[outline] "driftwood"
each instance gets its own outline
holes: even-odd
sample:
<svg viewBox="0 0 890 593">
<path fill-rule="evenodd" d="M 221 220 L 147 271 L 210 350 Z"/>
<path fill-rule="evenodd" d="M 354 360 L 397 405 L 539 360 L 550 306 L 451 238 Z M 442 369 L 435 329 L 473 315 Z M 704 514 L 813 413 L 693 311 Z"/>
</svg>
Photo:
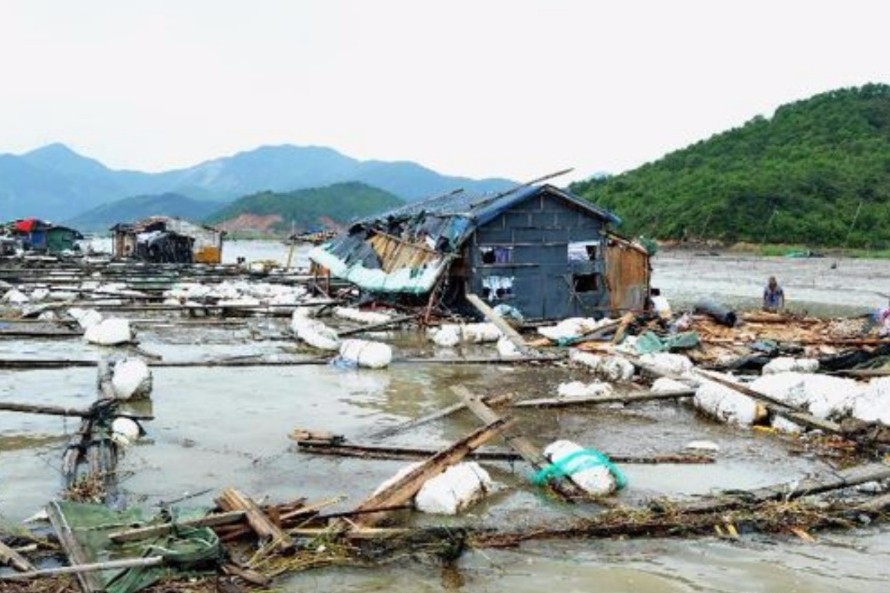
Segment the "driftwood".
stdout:
<svg viewBox="0 0 890 593">
<path fill-rule="evenodd" d="M 522 354 L 527 355 L 532 351 L 522 336 L 499 315 L 481 299 L 476 295 L 472 293 L 466 293 L 465 297 L 469 303 L 475 307 L 481 314 L 498 328 L 504 335 L 507 339 L 511 341 Z"/>
<path fill-rule="evenodd" d="M 326 455 L 372 459 L 408 460 L 424 459 L 435 453 L 434 449 L 417 447 L 397 447 L 351 443 L 346 443 L 341 439 L 295 439 L 299 448 L 309 453 Z M 636 455 L 620 455 L 606 454 L 613 462 L 635 464 L 705 464 L 714 462 L 714 457 L 697 454 L 670 454 L 646 456 Z M 468 454 L 466 458 L 481 461 L 490 461 L 513 462 L 524 461 L 523 457 L 514 451 L 500 450 L 480 450 Z"/>
<path fill-rule="evenodd" d="M 386 438 L 398 433 L 444 418 L 466 408 L 465 402 L 458 402 L 434 412 L 378 431 L 367 435 L 367 438 L 376 439 Z M 499 405 L 510 401 L 511 396 L 507 395 L 484 398 L 485 402 L 490 405 Z"/>
<path fill-rule="evenodd" d="M 382 329 L 395 325 L 399 325 L 416 319 L 416 315 L 406 315 L 404 316 L 396 317 L 386 321 L 368 325 L 353 329 L 337 332 L 337 336 L 341 338 Z"/>
<path fill-rule="evenodd" d="M 634 393 L 599 396 L 590 396 L 531 399 L 516 402 L 511 405 L 515 407 L 564 407 L 582 405 L 591 405 L 611 403 L 622 403 L 627 404 L 647 401 L 676 399 L 695 395 L 695 390 L 679 390 L 668 392 L 659 392 L 647 391 Z"/>
<path fill-rule="evenodd" d="M 164 559 L 160 556 L 152 556 L 148 557 L 117 560 L 95 563 L 85 563 L 62 567 L 31 571 L 31 572 L 0 576 L 0 581 L 20 581 L 38 578 L 71 574 L 75 574 L 81 582 L 88 580 L 99 582 L 95 577 L 93 573 L 102 571 L 128 568 L 157 566 L 163 563 Z M 100 584 L 100 588 L 84 589 L 85 591 L 98 592 L 106 590 Z"/>
<path fill-rule="evenodd" d="M 498 418 L 429 458 L 400 479 L 367 499 L 354 510 L 359 512 L 386 507 L 403 505 L 410 501 L 428 479 L 439 474 L 452 465 L 462 460 L 466 455 L 509 427 L 512 421 L 508 419 Z M 349 523 L 342 519 L 337 521 L 337 528 L 348 530 L 353 525 L 364 527 L 374 526 L 387 518 L 387 514 L 381 512 L 362 515 Z"/>
<path fill-rule="evenodd" d="M 51 502 L 46 509 L 51 523 L 59 541 L 66 554 L 73 565 L 90 565 L 90 559 L 85 550 L 76 539 L 61 510 L 56 502 Z M 104 585 L 94 571 L 76 572 L 77 579 L 84 593 L 100 593 L 104 591 Z"/>
<path fill-rule="evenodd" d="M 523 436 L 512 434 L 505 434 L 504 438 L 508 445 L 537 470 L 540 470 L 549 465 L 549 462 L 535 446 Z M 495 422 L 501 417 L 486 405 L 481 398 L 474 395 L 464 386 L 457 385 L 450 388 L 481 421 L 488 423 Z M 586 498 L 586 493 L 571 481 L 563 477 L 561 478 L 552 478 L 548 483 L 553 490 L 567 500 Z"/>
<path fill-rule="evenodd" d="M 235 523 L 244 520 L 247 511 L 238 510 L 228 512 L 218 513 L 194 519 L 186 520 L 174 523 L 168 523 L 137 528 L 112 533 L 107 536 L 112 542 L 119 543 L 134 541 L 165 535 L 173 532 L 179 527 L 187 526 L 194 527 L 213 527 Z"/>
<path fill-rule="evenodd" d="M 90 418 L 96 415 L 95 409 L 70 408 L 59 406 L 17 403 L 13 402 L 0 402 L 0 411 L 17 412 L 70 417 Z M 152 420 L 155 418 L 151 415 L 147 415 L 128 413 L 120 413 L 115 415 L 124 416 L 139 420 Z"/>
<path fill-rule="evenodd" d="M 12 566 L 16 571 L 23 572 L 30 572 L 36 570 L 32 564 L 18 552 L 9 547 L 0 540 L 0 563 Z"/>
<path fill-rule="evenodd" d="M 283 553 L 294 548 L 294 540 L 268 517 L 253 500 L 233 488 L 226 488 L 215 502 L 225 511 L 243 511 L 250 526 L 259 537 L 262 542 L 268 540 Z"/>
<path fill-rule="evenodd" d="M 547 539 L 609 537 L 652 537 L 699 533 L 714 533 L 715 527 L 743 521 L 762 530 L 792 530 L 804 518 L 811 517 L 816 527 L 825 526 L 849 525 L 848 516 L 860 513 L 872 516 L 881 514 L 890 502 L 890 495 L 878 496 L 863 504 L 844 505 L 838 510 L 812 510 L 787 504 L 789 500 L 840 489 L 890 477 L 890 466 L 878 462 L 841 471 L 833 475 L 787 483 L 746 491 L 720 494 L 689 502 L 655 501 L 647 508 L 616 508 L 562 527 L 553 528 L 547 525 L 515 532 L 501 531 L 481 532 L 471 538 L 471 545 L 493 547 L 515 546 L 524 541 Z"/>
</svg>

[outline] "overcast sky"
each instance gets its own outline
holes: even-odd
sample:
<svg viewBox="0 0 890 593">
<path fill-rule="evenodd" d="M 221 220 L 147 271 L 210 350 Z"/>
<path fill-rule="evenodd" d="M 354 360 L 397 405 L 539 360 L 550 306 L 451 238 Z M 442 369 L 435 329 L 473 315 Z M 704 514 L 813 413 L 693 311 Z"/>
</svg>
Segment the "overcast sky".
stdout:
<svg viewBox="0 0 890 593">
<path fill-rule="evenodd" d="M 890 81 L 890 4 L 882 2 L 673 1 L 404 1 L 52 0 L 0 0 L 0 152 L 20 153 L 57 140 L 110 166 L 154 171 L 184 166 L 268 144 L 326 145 L 360 159 L 413 160 L 445 173 L 527 179 L 572 166 L 577 179 L 599 171 L 620 172 L 773 110 L 777 105 L 837 87 Z"/>
</svg>

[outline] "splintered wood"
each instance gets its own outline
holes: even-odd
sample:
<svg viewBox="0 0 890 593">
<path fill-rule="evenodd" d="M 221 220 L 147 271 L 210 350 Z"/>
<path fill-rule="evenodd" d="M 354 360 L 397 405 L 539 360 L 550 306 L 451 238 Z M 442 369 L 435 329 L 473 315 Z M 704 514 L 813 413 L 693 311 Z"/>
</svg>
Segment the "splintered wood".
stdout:
<svg viewBox="0 0 890 593">
<path fill-rule="evenodd" d="M 470 453 L 509 427 L 512 423 L 511 419 L 498 418 L 477 430 L 426 460 L 400 479 L 367 499 L 353 511 L 358 516 L 353 520 L 339 519 L 336 524 L 337 528 L 346 530 L 356 527 L 371 527 L 385 520 L 389 514 L 385 512 L 370 512 L 381 508 L 404 505 L 412 499 L 428 479 L 440 474 L 449 467 L 460 461 Z"/>
<path fill-rule="evenodd" d="M 249 524 L 263 542 L 268 542 L 283 552 L 294 548 L 294 540 L 269 518 L 254 501 L 234 488 L 227 488 L 216 500 L 218 506 L 225 511 L 243 511 Z"/>
</svg>

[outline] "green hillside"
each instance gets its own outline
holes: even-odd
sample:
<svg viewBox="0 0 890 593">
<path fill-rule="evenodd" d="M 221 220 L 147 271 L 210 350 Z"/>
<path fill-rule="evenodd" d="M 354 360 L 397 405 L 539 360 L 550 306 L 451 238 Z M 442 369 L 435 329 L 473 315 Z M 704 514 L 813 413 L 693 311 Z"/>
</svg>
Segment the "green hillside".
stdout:
<svg viewBox="0 0 890 593">
<path fill-rule="evenodd" d="M 380 189 L 357 182 L 336 183 L 325 187 L 298 190 L 285 193 L 263 192 L 243 197 L 215 212 L 206 219 L 209 224 L 221 224 L 243 215 L 258 216 L 279 216 L 280 220 L 273 225 L 270 230 L 289 231 L 293 227 L 298 230 L 309 230 L 323 225 L 325 219 L 330 219 L 338 223 L 346 223 L 356 218 L 365 217 L 401 205 L 402 201 L 394 195 Z"/>
<path fill-rule="evenodd" d="M 645 234 L 664 239 L 717 239 L 729 242 L 757 242 L 881 248 L 890 247 L 890 86 L 872 84 L 857 88 L 841 89 L 779 107 L 771 118 L 756 117 L 744 125 L 669 154 L 659 160 L 620 175 L 572 184 L 572 191 L 613 211 L 625 220 L 624 233 Z"/>
<path fill-rule="evenodd" d="M 215 211 L 222 205 L 218 202 L 199 201 L 179 194 L 168 193 L 159 195 L 134 196 L 101 205 L 66 221 L 66 224 L 83 231 L 105 231 L 118 222 L 130 222 L 155 215 L 174 216 L 192 220 L 199 220 Z"/>
</svg>

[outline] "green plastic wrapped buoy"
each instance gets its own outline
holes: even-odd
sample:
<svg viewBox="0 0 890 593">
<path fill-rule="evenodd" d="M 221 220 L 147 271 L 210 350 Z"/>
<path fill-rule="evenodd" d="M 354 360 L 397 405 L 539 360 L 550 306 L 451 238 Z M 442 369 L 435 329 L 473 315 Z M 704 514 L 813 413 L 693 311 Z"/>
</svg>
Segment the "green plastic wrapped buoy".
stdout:
<svg viewBox="0 0 890 593">
<path fill-rule="evenodd" d="M 655 240 L 641 235 L 638 239 L 639 243 L 644 247 L 649 255 L 652 256 L 656 254 L 658 248 L 657 244 Z"/>
</svg>

